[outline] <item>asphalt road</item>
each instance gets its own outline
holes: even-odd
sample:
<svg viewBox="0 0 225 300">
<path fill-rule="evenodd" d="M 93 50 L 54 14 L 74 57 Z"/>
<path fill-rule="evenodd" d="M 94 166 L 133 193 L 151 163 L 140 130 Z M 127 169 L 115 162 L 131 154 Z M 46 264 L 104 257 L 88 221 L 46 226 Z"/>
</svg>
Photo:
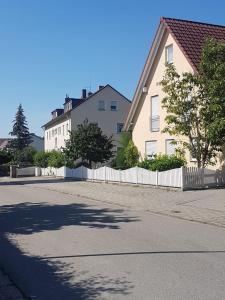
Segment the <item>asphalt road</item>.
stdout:
<svg viewBox="0 0 225 300">
<path fill-rule="evenodd" d="M 17 185 L 7 186 L 1 185 L 0 190 L 0 263 L 25 294 L 35 299 L 57 300 L 84 299 L 202 299 L 225 299 L 225 229 L 216 227 L 149 213 L 142 211 L 131 210 L 118 206 L 99 202 L 57 192 Z"/>
</svg>

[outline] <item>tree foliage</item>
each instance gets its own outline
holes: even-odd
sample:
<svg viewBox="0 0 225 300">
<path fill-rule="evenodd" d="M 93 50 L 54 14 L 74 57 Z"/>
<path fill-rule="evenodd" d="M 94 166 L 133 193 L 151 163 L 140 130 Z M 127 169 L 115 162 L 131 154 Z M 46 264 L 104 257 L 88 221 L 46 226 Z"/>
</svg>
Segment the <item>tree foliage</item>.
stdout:
<svg viewBox="0 0 225 300">
<path fill-rule="evenodd" d="M 139 153 L 137 148 L 132 140 L 131 139 L 128 143 L 128 144 L 124 151 L 124 160 L 125 164 L 127 167 L 131 167 L 135 166 L 138 162 L 139 158 Z"/>
<path fill-rule="evenodd" d="M 185 159 L 184 158 L 173 155 L 160 154 L 150 158 L 146 158 L 140 162 L 138 164 L 139 167 L 147 169 L 153 171 L 164 171 L 176 168 L 180 168 L 180 167 L 185 165 L 186 163 Z"/>
<path fill-rule="evenodd" d="M 192 157 L 196 158 L 198 167 L 203 167 L 216 162 L 216 158 L 222 151 L 223 144 L 225 143 L 225 42 L 218 42 L 212 39 L 207 39 L 204 44 L 201 57 L 201 62 L 199 68 L 199 72 L 194 74 L 189 72 L 179 75 L 172 63 L 167 65 L 165 74 L 161 82 L 162 88 L 166 95 L 162 102 L 163 106 L 167 112 L 165 120 L 167 124 L 163 131 L 179 137 L 183 136 L 187 137 L 186 141 L 182 137 L 179 141 L 182 149 L 188 149 Z"/>
<path fill-rule="evenodd" d="M 11 153 L 3 149 L 0 149 L 0 165 L 8 163 L 11 161 L 12 157 Z"/>
<path fill-rule="evenodd" d="M 115 158 L 112 165 L 113 167 L 120 168 L 124 169 L 128 167 L 126 164 L 125 157 L 125 150 L 128 145 L 128 144 L 131 139 L 131 133 L 129 132 L 122 132 L 120 136 L 119 145 Z"/>
<path fill-rule="evenodd" d="M 11 151 L 20 151 L 27 147 L 31 142 L 32 141 L 30 136 L 29 131 L 27 124 L 26 118 L 24 114 L 24 111 L 21 104 L 20 104 L 17 110 L 15 118 L 13 122 L 13 128 L 11 132 L 9 134 L 14 137 L 10 142 L 9 145 L 9 149 L 10 147 Z"/>
<path fill-rule="evenodd" d="M 82 163 L 88 163 L 89 167 L 91 167 L 93 162 L 96 163 L 103 163 L 109 160 L 113 155 L 113 148 L 112 137 L 106 137 L 96 123 L 89 123 L 87 119 L 82 123 L 78 125 L 76 130 L 72 130 L 70 133 L 70 137 L 68 141 L 66 141 L 66 146 L 63 150 L 65 157 L 67 165 L 73 164 L 77 159 L 81 159 Z"/>
</svg>

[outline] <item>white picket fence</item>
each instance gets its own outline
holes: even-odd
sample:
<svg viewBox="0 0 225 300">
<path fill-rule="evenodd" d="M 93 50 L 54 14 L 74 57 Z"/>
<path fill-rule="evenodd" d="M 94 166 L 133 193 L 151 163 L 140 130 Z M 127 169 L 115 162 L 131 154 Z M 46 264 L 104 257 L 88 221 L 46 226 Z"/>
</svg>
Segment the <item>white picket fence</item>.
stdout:
<svg viewBox="0 0 225 300">
<path fill-rule="evenodd" d="M 183 167 L 161 172 L 155 171 L 155 172 L 136 167 L 125 170 L 116 170 L 105 166 L 97 169 L 90 169 L 82 166 L 73 170 L 66 167 L 62 167 L 58 169 L 54 168 L 36 168 L 36 176 L 53 176 L 67 178 L 72 178 L 86 180 L 111 182 L 126 183 L 149 185 L 180 188 L 183 190 L 187 190 L 208 187 L 216 187 L 225 185 L 225 171 L 193 168 L 187 168 Z"/>
<path fill-rule="evenodd" d="M 182 170 L 181 168 L 171 170 L 163 172 L 154 172 L 144 169 L 137 167 L 132 168 L 125 170 L 116 170 L 105 166 L 97 169 L 90 169 L 82 166 L 75 169 L 71 169 L 64 167 L 57 169 L 53 168 L 49 168 L 41 169 L 42 172 L 36 171 L 36 175 L 61 177 L 68 178 L 73 178 L 87 180 L 92 180 L 112 182 L 127 183 L 140 184 L 160 186 L 176 187 L 181 188 L 181 184 Z"/>
</svg>

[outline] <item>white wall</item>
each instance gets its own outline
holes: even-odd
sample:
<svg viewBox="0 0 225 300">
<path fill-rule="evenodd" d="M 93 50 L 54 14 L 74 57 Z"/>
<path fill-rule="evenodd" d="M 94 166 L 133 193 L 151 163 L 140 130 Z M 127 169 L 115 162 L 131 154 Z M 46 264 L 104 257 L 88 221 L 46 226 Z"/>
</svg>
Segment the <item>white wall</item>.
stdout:
<svg viewBox="0 0 225 300">
<path fill-rule="evenodd" d="M 65 139 L 66 141 L 69 137 L 69 132 L 71 129 L 71 121 L 70 117 L 66 117 L 65 115 L 65 118 L 61 121 L 57 122 L 57 123 L 50 127 L 45 130 L 45 151 L 59 150 L 61 147 L 65 147 Z M 55 139 L 57 139 L 57 148 L 55 145 Z M 67 130 L 67 125 L 68 126 L 68 132 Z M 57 130 L 57 133 L 54 133 L 56 132 Z M 61 129 L 61 134 L 60 132 Z M 64 127 L 64 131 L 63 129 Z"/>
</svg>

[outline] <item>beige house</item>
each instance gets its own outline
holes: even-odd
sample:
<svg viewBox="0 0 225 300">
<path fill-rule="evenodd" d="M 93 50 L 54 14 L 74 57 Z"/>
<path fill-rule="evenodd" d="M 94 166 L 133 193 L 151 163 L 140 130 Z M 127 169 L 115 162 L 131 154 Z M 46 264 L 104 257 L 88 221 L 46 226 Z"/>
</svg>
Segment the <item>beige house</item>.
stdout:
<svg viewBox="0 0 225 300">
<path fill-rule="evenodd" d="M 132 131 L 133 141 L 138 148 L 142 156 L 150 156 L 153 154 L 161 153 L 174 154 L 176 146 L 171 142 L 174 140 L 185 139 L 185 137 L 175 137 L 161 132 L 166 125 L 164 120 L 167 112 L 161 107 L 161 101 L 165 95 L 162 91 L 159 83 L 162 79 L 165 72 L 165 63 L 174 63 L 178 73 L 189 72 L 197 72 L 200 59 L 202 44 L 206 37 L 213 37 L 220 40 L 225 40 L 225 26 L 221 26 L 195 22 L 168 18 L 161 18 L 160 23 L 149 53 L 142 73 L 135 92 L 131 108 L 124 126 L 125 131 Z M 195 165 L 195 160 L 191 157 L 189 153 L 186 153 L 186 158 L 189 165 Z"/>
<path fill-rule="evenodd" d="M 125 120 L 131 104 L 129 100 L 110 85 L 99 86 L 99 89 L 94 93 L 89 92 L 88 95 L 86 89 L 82 90 L 82 98 L 74 98 L 66 97 L 65 100 L 63 109 L 57 109 L 52 112 L 52 120 L 43 125 L 45 141 L 45 145 L 44 147 L 45 151 L 58 150 L 65 147 L 65 142 L 69 137 L 69 132 L 74 129 L 86 119 L 90 122 L 95 123 L 102 129 L 103 133 L 109 136 L 113 135 L 115 146 L 118 146 L 119 136 L 123 127 Z"/>
</svg>

